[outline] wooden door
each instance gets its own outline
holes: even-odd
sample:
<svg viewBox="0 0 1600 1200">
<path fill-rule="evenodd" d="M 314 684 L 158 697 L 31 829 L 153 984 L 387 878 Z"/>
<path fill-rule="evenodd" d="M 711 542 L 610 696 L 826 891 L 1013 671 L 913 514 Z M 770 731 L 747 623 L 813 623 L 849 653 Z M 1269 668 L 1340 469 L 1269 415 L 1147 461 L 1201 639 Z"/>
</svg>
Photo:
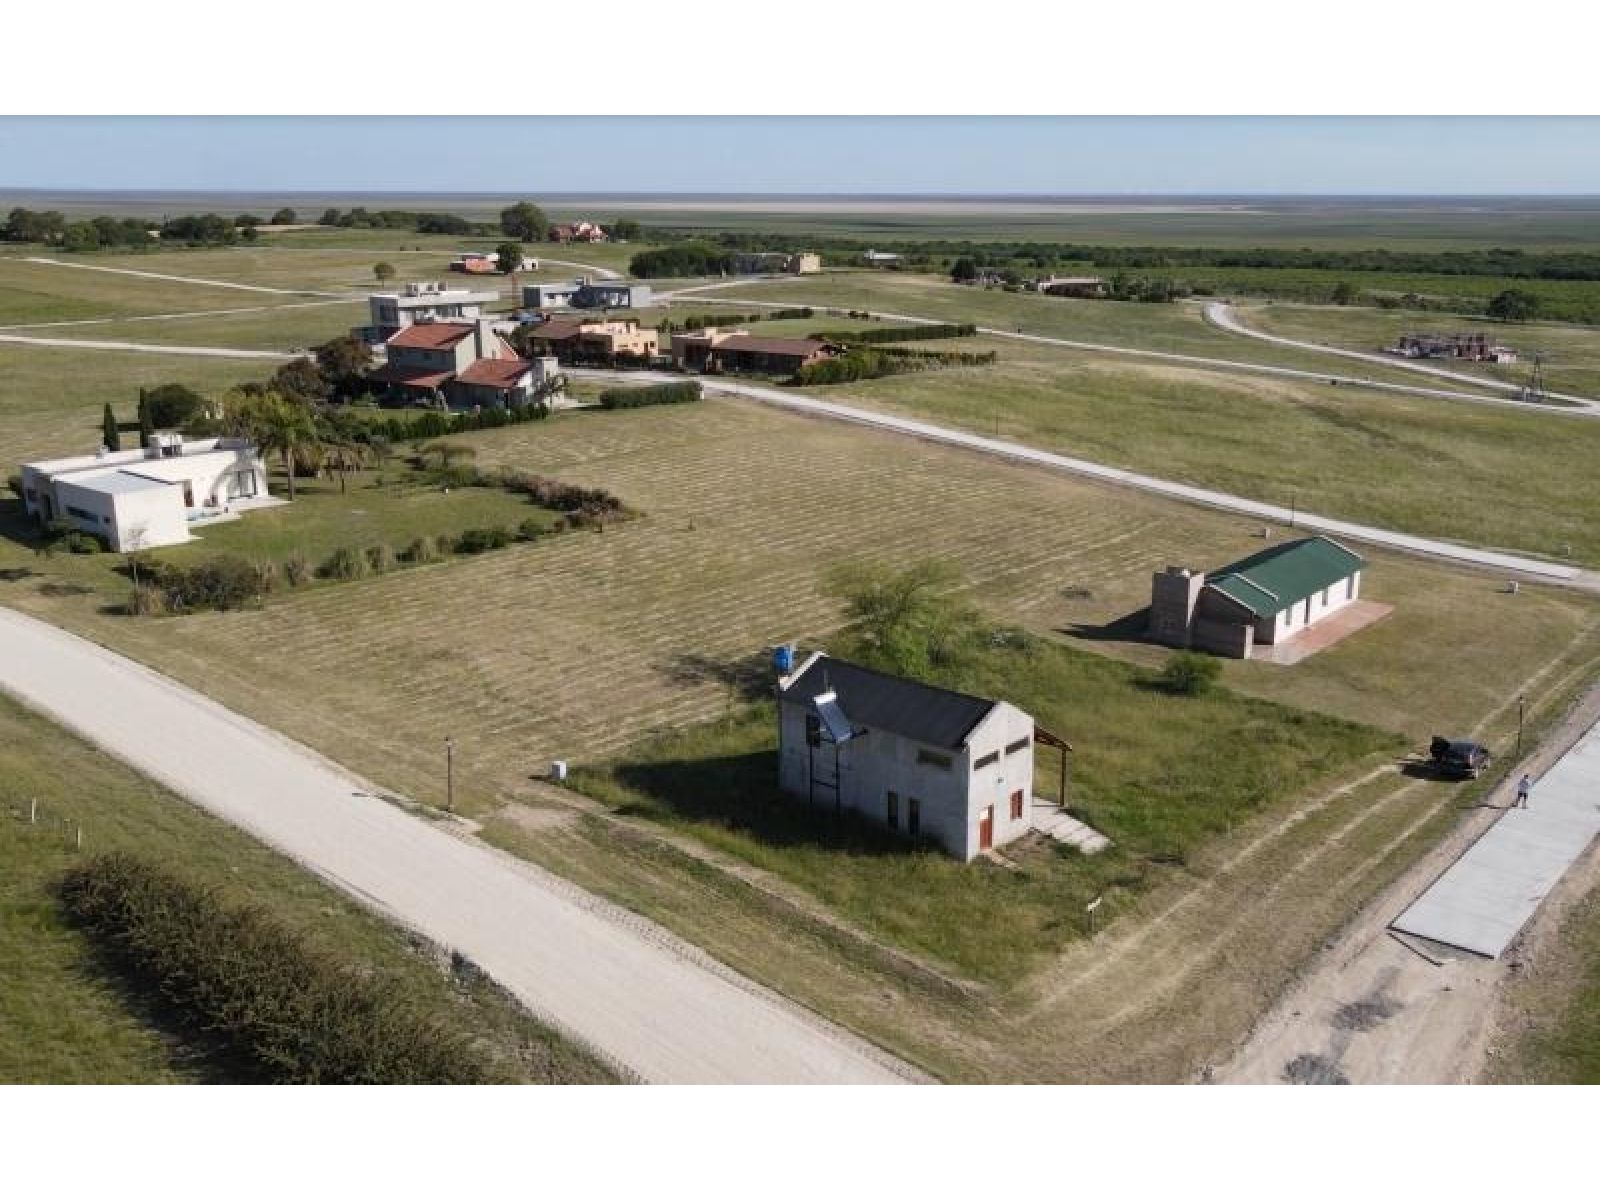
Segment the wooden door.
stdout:
<svg viewBox="0 0 1600 1200">
<path fill-rule="evenodd" d="M 978 830 L 979 834 L 979 851 L 992 849 L 993 839 L 994 807 L 990 805 L 984 809 L 980 817 Z"/>
</svg>

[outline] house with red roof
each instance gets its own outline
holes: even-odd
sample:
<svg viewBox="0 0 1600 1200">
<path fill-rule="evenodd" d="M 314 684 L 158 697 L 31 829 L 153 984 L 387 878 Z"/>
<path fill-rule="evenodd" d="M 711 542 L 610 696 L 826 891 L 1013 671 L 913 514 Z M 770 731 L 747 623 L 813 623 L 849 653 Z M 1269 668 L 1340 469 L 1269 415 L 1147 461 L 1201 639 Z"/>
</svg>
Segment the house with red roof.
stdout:
<svg viewBox="0 0 1600 1200">
<path fill-rule="evenodd" d="M 403 402 L 466 408 L 481 406 L 520 406 L 532 402 L 535 389 L 556 373 L 553 359 L 523 359 L 496 329 L 494 321 L 483 319 L 472 321 L 420 321 L 400 331 L 385 341 L 386 363 L 368 375 L 369 381 L 380 386 L 391 399 Z"/>
</svg>

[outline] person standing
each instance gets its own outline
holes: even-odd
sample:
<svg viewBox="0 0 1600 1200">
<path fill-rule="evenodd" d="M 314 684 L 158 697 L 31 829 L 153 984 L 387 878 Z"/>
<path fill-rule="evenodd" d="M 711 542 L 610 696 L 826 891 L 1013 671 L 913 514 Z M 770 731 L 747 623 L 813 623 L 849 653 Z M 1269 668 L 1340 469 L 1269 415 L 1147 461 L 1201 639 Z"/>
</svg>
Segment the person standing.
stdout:
<svg viewBox="0 0 1600 1200">
<path fill-rule="evenodd" d="M 1526 809 L 1531 791 L 1532 781 L 1530 774 L 1524 773 L 1519 780 L 1517 786 L 1515 807 Z"/>
</svg>

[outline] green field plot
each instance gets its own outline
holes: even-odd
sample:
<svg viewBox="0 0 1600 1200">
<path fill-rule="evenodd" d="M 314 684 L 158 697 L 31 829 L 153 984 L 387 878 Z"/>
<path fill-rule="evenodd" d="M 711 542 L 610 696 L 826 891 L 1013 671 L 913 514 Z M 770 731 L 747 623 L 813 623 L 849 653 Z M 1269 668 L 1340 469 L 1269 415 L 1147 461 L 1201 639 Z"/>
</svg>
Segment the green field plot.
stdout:
<svg viewBox="0 0 1600 1200">
<path fill-rule="evenodd" d="M 1600 460 L 1600 422 L 1553 414 L 1292 381 L 1097 358 L 1016 344 L 1002 347 L 995 366 L 930 372 L 812 390 L 826 398 L 857 402 L 1287 507 L 1476 545 L 1518 549 L 1553 558 L 1600 563 L 1600 477 L 1587 465 Z"/>
<path fill-rule="evenodd" d="M 8 474 L 30 459 L 92 452 L 102 441 L 102 407 L 109 402 L 125 426 L 124 445 L 135 439 L 138 388 L 179 382 L 207 396 L 218 395 L 242 381 L 266 379 L 276 365 L 267 361 L 212 359 L 133 352 L 83 351 L 59 347 L 41 347 L 0 344 L 0 442 Z"/>
<path fill-rule="evenodd" d="M 77 257 L 54 255 L 67 265 L 53 265 L 0 256 L 0 325 L 9 326 L 163 313 L 182 313 L 253 307 L 262 305 L 264 294 L 184 282 L 81 269 L 85 266 L 112 265 L 96 256 Z M 177 256 L 137 256 L 136 269 L 176 275 Z"/>
<path fill-rule="evenodd" d="M 246 836 L 203 813 L 44 720 L 0 696 L 0 952 L 6 963 L 6 986 L 0 990 L 0 1083 L 128 1083 L 245 1081 L 254 1077 L 219 1048 L 178 1025 L 158 1003 L 106 969 L 83 932 L 66 920 L 54 890 L 65 873 L 90 855 L 124 849 L 167 864 L 204 888 L 215 888 L 229 905 L 255 904 L 349 968 L 381 979 L 428 1015 L 460 1029 L 483 1047 L 508 1080 L 534 1082 L 605 1082 L 611 1073 L 485 985 L 453 979 L 441 958 Z"/>
<path fill-rule="evenodd" d="M 1558 928 L 1509 986 L 1500 1026 L 1505 1041 L 1487 1067 L 1488 1083 L 1600 1084 L 1600 892 L 1592 891 L 1567 914 Z"/>
</svg>

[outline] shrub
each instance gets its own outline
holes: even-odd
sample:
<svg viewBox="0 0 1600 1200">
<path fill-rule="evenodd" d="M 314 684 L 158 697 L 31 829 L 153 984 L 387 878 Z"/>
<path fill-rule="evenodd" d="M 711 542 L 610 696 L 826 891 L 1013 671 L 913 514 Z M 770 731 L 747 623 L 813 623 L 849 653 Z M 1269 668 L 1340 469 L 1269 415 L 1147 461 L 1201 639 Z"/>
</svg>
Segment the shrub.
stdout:
<svg viewBox="0 0 1600 1200">
<path fill-rule="evenodd" d="M 1174 694 L 1193 696 L 1204 695 L 1212 689 L 1220 676 L 1222 668 L 1219 661 L 1211 656 L 1190 651 L 1177 651 L 1169 659 L 1158 676 L 1159 683 L 1166 690 Z"/>
<path fill-rule="evenodd" d="M 264 589 L 257 565 L 237 555 L 222 555 L 186 568 L 159 562 L 150 564 L 151 583 L 162 590 L 166 605 L 174 612 L 200 611 L 209 609 L 228 610 L 242 607 L 259 599 Z"/>
<path fill-rule="evenodd" d="M 512 536 L 509 530 L 503 526 L 469 529 L 460 534 L 455 543 L 455 552 L 461 554 L 474 554 L 505 547 L 511 543 Z"/>
<path fill-rule="evenodd" d="M 169 611 L 164 590 L 153 584 L 141 583 L 131 589 L 125 609 L 129 615 L 140 616 L 155 616 L 166 615 Z"/>
<path fill-rule="evenodd" d="M 278 1083 L 433 1084 L 494 1082 L 494 1070 L 469 1041 L 442 1023 L 422 1017 L 386 979 L 359 976 L 257 907 L 227 908 L 214 891 L 205 890 L 145 860 L 123 853 L 101 857 L 68 872 L 59 889 L 65 910 L 130 978 L 169 1005 L 186 1025 L 219 1038 L 251 1064 L 259 1077 Z"/>
<path fill-rule="evenodd" d="M 278 564 L 270 560 L 260 560 L 253 564 L 257 583 L 258 595 L 265 595 L 273 591 L 279 582 L 280 574 Z"/>
<path fill-rule="evenodd" d="M 437 562 L 442 557 L 438 542 L 434 537 L 424 535 L 416 538 L 402 552 L 401 557 L 405 562 L 416 564 Z"/>
<path fill-rule="evenodd" d="M 339 548 L 322 565 L 319 572 L 323 577 L 338 580 L 351 580 L 363 578 L 369 573 L 369 562 L 367 556 L 361 551 L 348 548 Z"/>
<path fill-rule="evenodd" d="M 65 536 L 61 541 L 61 547 L 73 554 L 96 554 L 105 549 L 105 543 L 98 537 L 83 531 L 73 531 Z"/>
<path fill-rule="evenodd" d="M 381 574 L 393 570 L 398 564 L 398 560 L 391 546 L 385 542 L 368 548 L 365 553 L 372 572 L 376 574 Z"/>
<path fill-rule="evenodd" d="M 299 587 L 311 581 L 314 576 L 314 571 L 308 559 L 303 551 L 297 550 L 290 553 L 283 565 L 283 576 L 290 587 Z"/>
<path fill-rule="evenodd" d="M 547 531 L 546 525 L 536 518 L 529 518 L 520 523 L 517 531 L 519 539 L 523 541 L 534 541 L 545 535 Z"/>
<path fill-rule="evenodd" d="M 606 389 L 599 394 L 600 406 L 605 409 L 622 409 L 697 401 L 702 397 L 701 384 L 697 381 L 685 381 L 650 386 Z"/>
<path fill-rule="evenodd" d="M 865 330 L 831 331 L 817 335 L 825 340 L 851 344 L 894 343 L 921 340 L 934 340 L 975 336 L 977 332 L 976 324 L 934 324 L 898 325 L 894 327 Z M 857 313 L 851 313 L 851 317 L 858 317 Z M 858 314 L 863 317 L 869 314 Z"/>
</svg>

